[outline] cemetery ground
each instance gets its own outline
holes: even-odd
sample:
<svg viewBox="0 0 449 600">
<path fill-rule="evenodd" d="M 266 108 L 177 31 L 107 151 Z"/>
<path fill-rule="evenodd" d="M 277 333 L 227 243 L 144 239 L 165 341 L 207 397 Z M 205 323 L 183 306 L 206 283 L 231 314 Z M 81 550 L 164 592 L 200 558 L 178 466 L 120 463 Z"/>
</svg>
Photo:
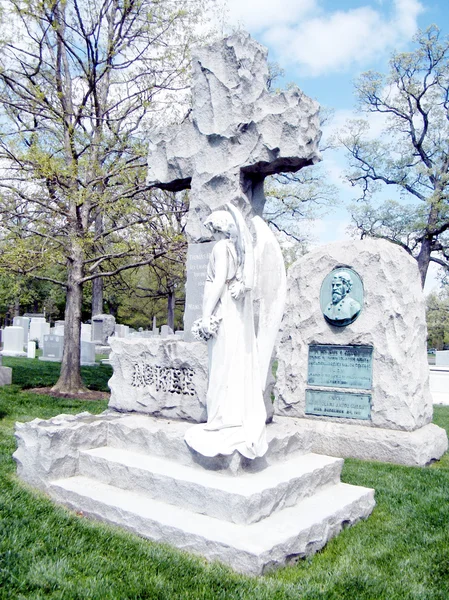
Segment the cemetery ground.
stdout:
<svg viewBox="0 0 449 600">
<path fill-rule="evenodd" d="M 16 477 L 12 454 L 15 449 L 14 422 L 48 418 L 62 413 L 101 412 L 107 407 L 107 400 L 86 401 L 33 393 L 29 389 L 51 386 L 58 378 L 59 364 L 5 357 L 3 364 L 13 367 L 13 385 L 0 388 L 0 599 L 36 599 L 49 598 L 65 600 L 188 599 L 345 599 L 358 600 L 433 599 L 446 600 L 449 596 L 449 456 L 425 468 L 405 467 L 381 463 L 346 460 L 342 478 L 344 482 L 375 488 L 377 505 L 373 513 L 367 520 L 343 532 L 316 555 L 280 570 L 258 578 L 238 575 L 225 567 L 137 537 L 110 526 L 88 520 L 53 504 L 44 494 L 34 491 Z M 107 383 L 112 371 L 108 365 L 82 368 L 85 383 L 94 390 L 107 391 Z M 436 406 L 433 421 L 449 430 L 449 407 Z"/>
</svg>

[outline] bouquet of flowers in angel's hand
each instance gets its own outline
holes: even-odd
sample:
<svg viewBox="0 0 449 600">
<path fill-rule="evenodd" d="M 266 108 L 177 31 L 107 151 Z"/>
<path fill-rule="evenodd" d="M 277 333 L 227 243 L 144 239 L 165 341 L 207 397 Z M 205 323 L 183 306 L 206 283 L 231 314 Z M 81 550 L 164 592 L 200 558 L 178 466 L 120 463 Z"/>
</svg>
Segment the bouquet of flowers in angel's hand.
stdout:
<svg viewBox="0 0 449 600">
<path fill-rule="evenodd" d="M 216 337 L 221 320 L 221 319 L 212 315 L 207 318 L 200 318 L 194 321 L 192 326 L 191 331 L 195 339 L 203 341 L 208 341 L 212 337 Z"/>
</svg>

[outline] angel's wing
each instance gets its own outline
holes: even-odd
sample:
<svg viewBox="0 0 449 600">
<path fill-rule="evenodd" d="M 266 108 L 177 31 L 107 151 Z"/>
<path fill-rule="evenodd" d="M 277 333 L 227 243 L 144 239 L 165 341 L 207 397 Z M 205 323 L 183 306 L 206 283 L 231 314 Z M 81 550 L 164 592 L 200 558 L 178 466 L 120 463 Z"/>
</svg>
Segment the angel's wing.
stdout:
<svg viewBox="0 0 449 600">
<path fill-rule="evenodd" d="M 271 363 L 272 354 L 283 315 L 286 296 L 286 275 L 284 262 L 280 246 L 271 230 L 261 217 L 257 216 L 252 219 L 256 235 L 256 242 L 254 250 L 255 268 L 255 278 L 253 292 L 253 299 L 255 303 L 256 335 L 262 383 L 265 388 Z"/>
</svg>

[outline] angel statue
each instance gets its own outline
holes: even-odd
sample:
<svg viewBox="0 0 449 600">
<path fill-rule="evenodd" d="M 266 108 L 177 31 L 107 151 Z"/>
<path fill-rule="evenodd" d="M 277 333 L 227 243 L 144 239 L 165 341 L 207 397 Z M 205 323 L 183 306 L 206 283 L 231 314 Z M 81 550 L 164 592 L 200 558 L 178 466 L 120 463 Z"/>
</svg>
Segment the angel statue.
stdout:
<svg viewBox="0 0 449 600">
<path fill-rule="evenodd" d="M 286 290 L 285 270 L 280 248 L 272 232 L 260 217 L 254 217 L 252 221 L 255 234 L 255 243 L 241 212 L 233 204 L 226 204 L 225 209 L 212 212 L 203 224 L 213 233 L 217 241 L 210 256 L 204 292 L 202 317 L 193 324 L 192 332 L 197 339 L 208 340 L 209 376 L 207 398 L 207 422 L 192 426 L 184 436 L 189 446 L 204 456 L 228 455 L 236 450 L 246 457 L 252 459 L 264 455 L 267 449 L 266 430 L 266 411 L 263 394 L 267 382 L 273 348 L 283 312 Z"/>
</svg>

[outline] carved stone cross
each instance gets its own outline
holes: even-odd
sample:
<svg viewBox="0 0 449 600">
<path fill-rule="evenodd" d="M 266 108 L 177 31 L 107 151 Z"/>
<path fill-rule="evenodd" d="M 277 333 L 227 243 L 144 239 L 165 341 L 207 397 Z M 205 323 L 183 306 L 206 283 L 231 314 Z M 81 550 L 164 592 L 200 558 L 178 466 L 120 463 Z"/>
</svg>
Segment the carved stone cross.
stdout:
<svg viewBox="0 0 449 600">
<path fill-rule="evenodd" d="M 282 172 L 295 172 L 320 160 L 318 146 L 320 135 L 318 115 L 319 105 L 297 89 L 272 94 L 267 88 L 268 75 L 267 50 L 244 32 L 238 32 L 216 44 L 198 49 L 193 61 L 192 110 L 181 124 L 155 133 L 150 143 L 148 161 L 149 167 L 148 182 L 155 187 L 175 191 L 191 188 L 190 207 L 186 229 L 190 242 L 200 242 L 210 238 L 210 234 L 201 224 L 211 212 L 227 202 L 235 203 L 245 214 L 261 214 L 265 203 L 263 187 L 266 176 Z"/>
</svg>

